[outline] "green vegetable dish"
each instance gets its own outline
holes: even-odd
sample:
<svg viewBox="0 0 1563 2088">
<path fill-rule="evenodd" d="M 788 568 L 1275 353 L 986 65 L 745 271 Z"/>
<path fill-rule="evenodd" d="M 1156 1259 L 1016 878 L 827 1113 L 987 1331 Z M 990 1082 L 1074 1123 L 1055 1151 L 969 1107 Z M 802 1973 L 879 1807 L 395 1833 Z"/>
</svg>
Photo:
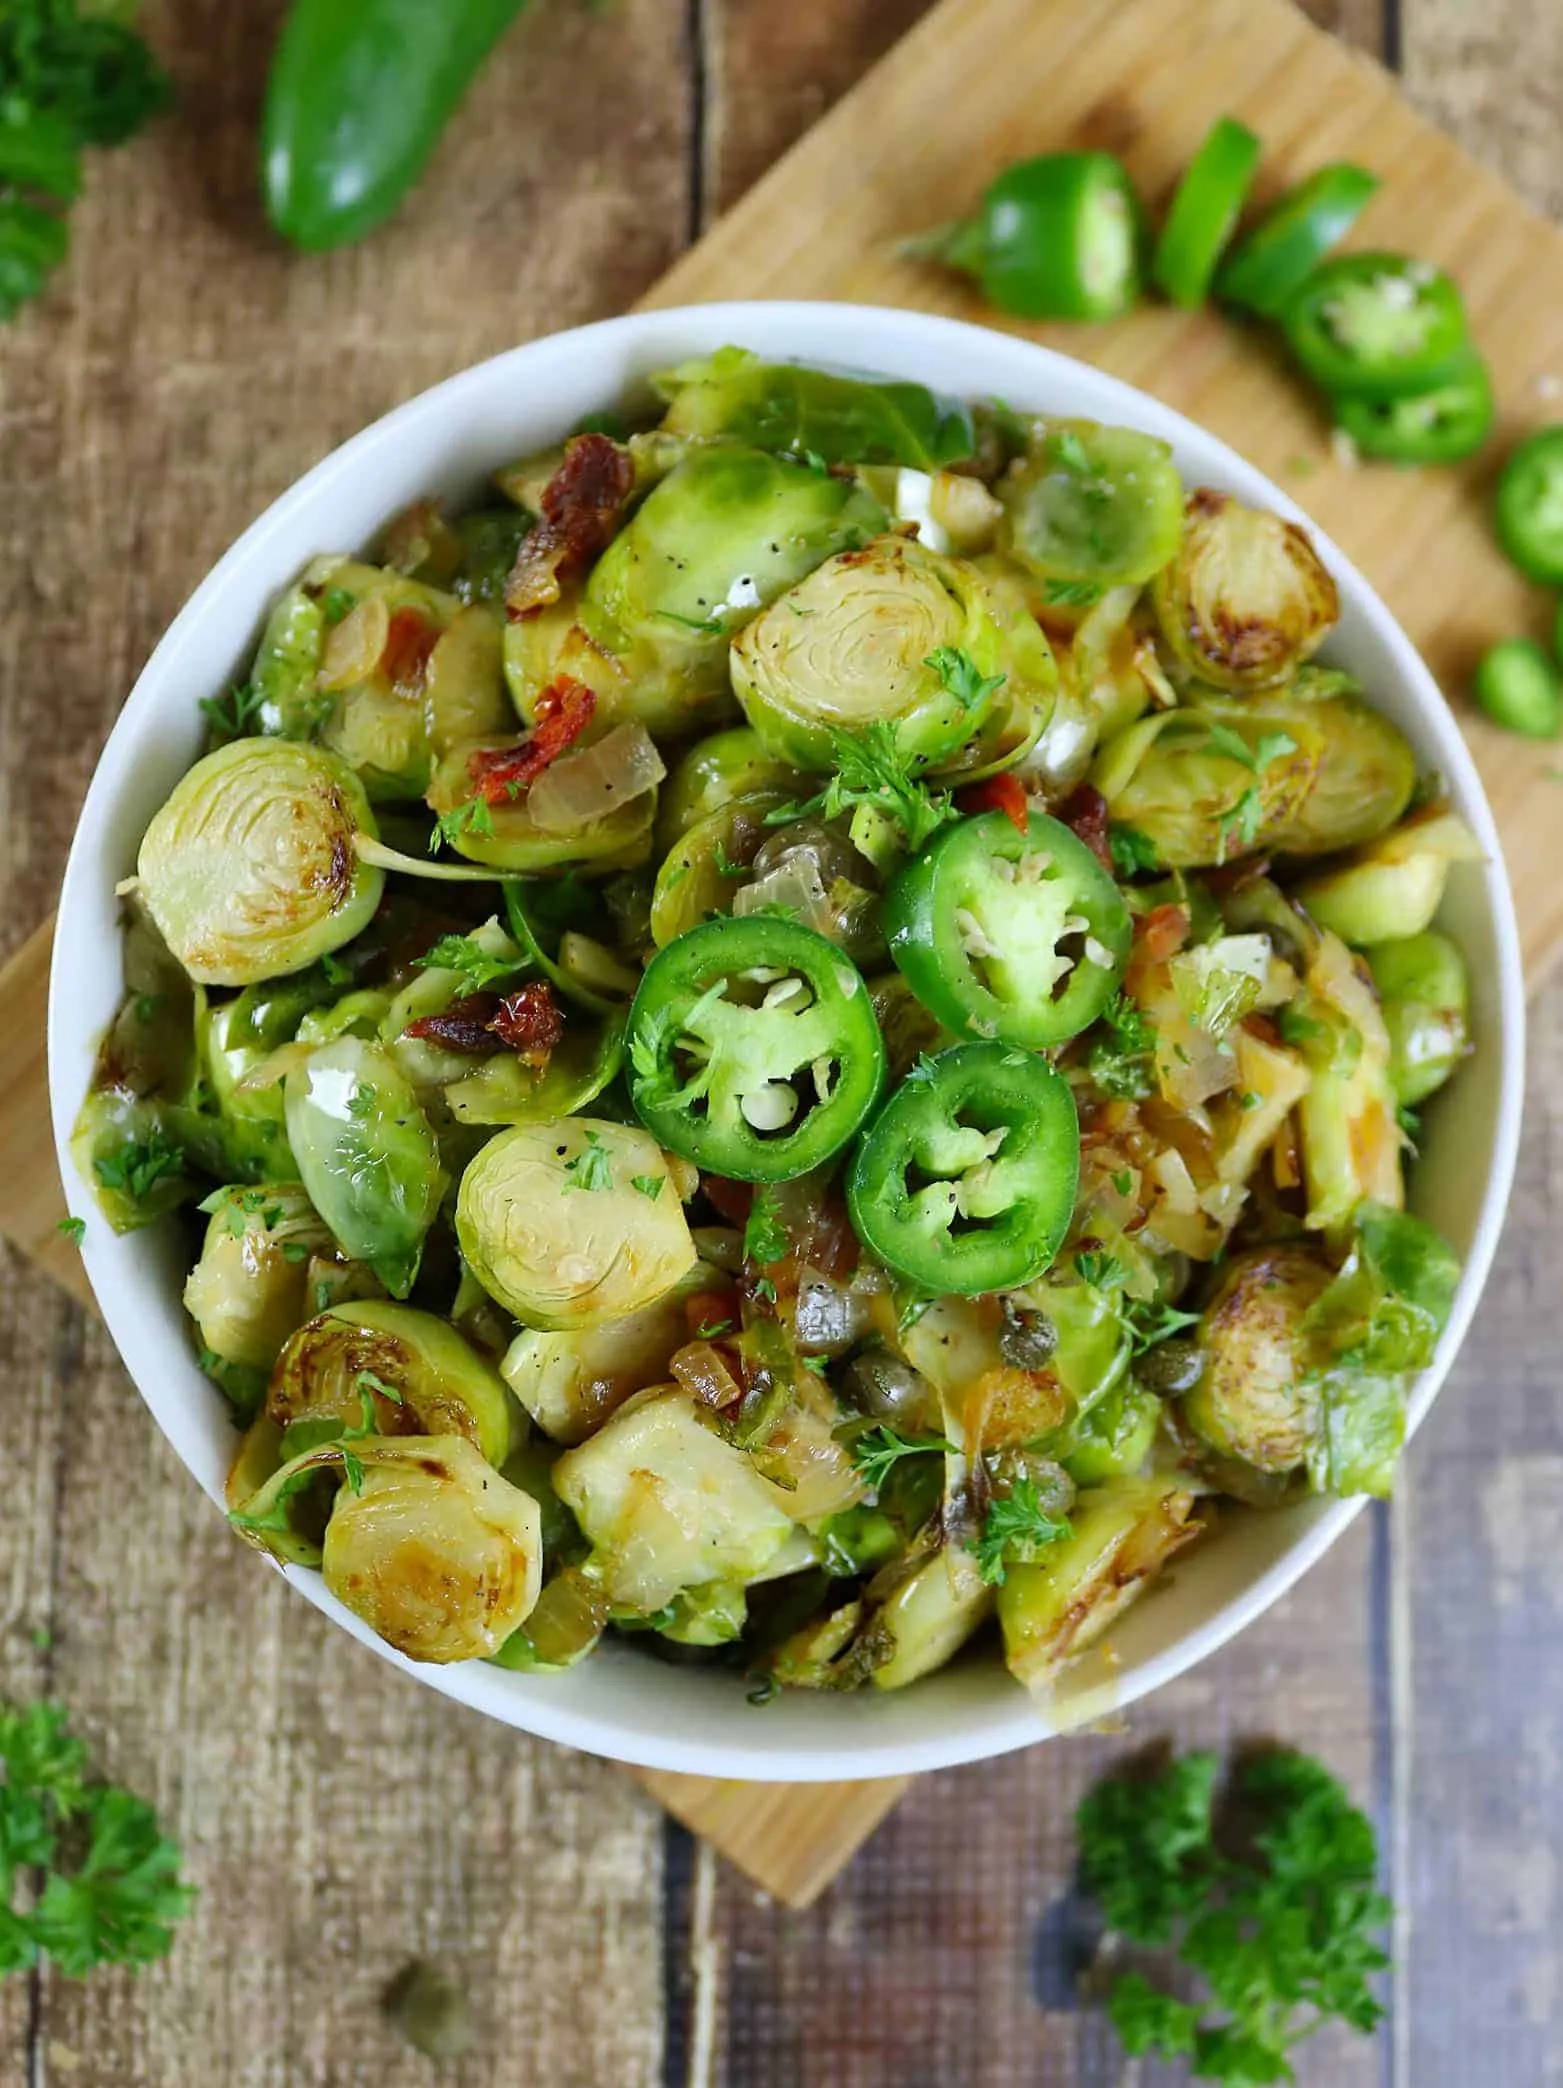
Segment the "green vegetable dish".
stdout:
<svg viewBox="0 0 1563 2088">
<path fill-rule="evenodd" d="M 1450 1248 L 1403 1205 L 1423 1110 L 1469 1049 L 1466 964 L 1436 920 L 1450 867 L 1478 850 L 1369 691 L 1316 657 L 1337 619 L 1336 588 L 1303 529 L 1219 492 L 1181 487 L 1166 445 L 1140 432 L 938 398 L 915 384 L 773 365 L 734 347 L 657 377 L 650 412 L 606 415 L 547 454 L 507 464 L 465 513 L 424 501 L 393 519 L 369 554 L 318 557 L 273 607 L 246 683 L 205 701 L 210 744 L 149 825 L 127 893 L 126 992 L 75 1133 L 77 1162 L 117 1231 L 184 1213 L 192 1351 L 234 1410 L 233 1526 L 274 1559 L 318 1568 L 339 1599 L 404 1655 L 552 1674 L 616 1635 L 667 1658 L 740 1668 L 753 1689 L 900 1689 L 979 1641 L 1040 1692 L 1230 1508 L 1389 1488 L 1414 1376 L 1430 1362 L 1459 1274 Z"/>
</svg>

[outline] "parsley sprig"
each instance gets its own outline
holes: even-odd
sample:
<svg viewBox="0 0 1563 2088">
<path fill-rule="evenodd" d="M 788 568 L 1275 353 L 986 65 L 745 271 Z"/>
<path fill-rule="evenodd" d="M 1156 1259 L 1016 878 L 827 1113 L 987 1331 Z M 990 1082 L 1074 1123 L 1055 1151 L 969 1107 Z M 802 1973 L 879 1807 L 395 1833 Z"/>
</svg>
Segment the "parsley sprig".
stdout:
<svg viewBox="0 0 1563 2088">
<path fill-rule="evenodd" d="M 906 1457 L 936 1452 L 945 1453 L 953 1450 L 955 1446 L 942 1436 L 906 1437 L 887 1424 L 879 1424 L 859 1434 L 852 1446 L 853 1461 L 865 1484 L 876 1492 L 881 1489 L 899 1462 Z"/>
<path fill-rule="evenodd" d="M 1248 770 L 1256 779 L 1220 817 L 1218 862 L 1224 862 L 1234 839 L 1244 849 L 1252 847 L 1262 826 L 1266 806 L 1258 782 L 1273 763 L 1298 749 L 1296 741 L 1285 732 L 1263 733 L 1252 750 L 1234 728 L 1218 722 L 1209 726 L 1208 737 L 1211 747 Z"/>
<path fill-rule="evenodd" d="M 0 1973 L 28 1969 L 45 1953 L 66 1975 L 79 1978 L 101 1963 L 142 1964 L 165 1955 L 171 1946 L 174 1926 L 189 1908 L 195 1893 L 179 1878 L 180 1850 L 160 1833 L 154 1809 L 128 1791 L 86 1779 L 86 1748 L 68 1732 L 65 1711 L 42 1701 L 22 1710 L 0 1709 Z M 35 1895 L 28 1896 L 25 1881 L 38 1871 L 44 1875 Z"/>
<path fill-rule="evenodd" d="M 1172 1949 L 1184 1970 L 1175 1995 L 1135 1969 L 1120 1975 L 1108 1993 L 1108 2011 L 1129 2053 L 1188 2057 L 1193 2078 L 1252 2088 L 1295 2080 L 1289 2053 L 1330 2018 L 1368 2034 L 1383 2014 L 1370 1982 L 1390 1962 L 1380 1939 L 1393 1909 L 1375 1885 L 1377 1851 L 1372 1826 L 1321 1763 L 1291 1750 L 1273 1749 L 1251 1755 L 1234 1767 L 1220 1803 L 1216 1757 L 1195 1752 L 1173 1760 L 1156 1777 L 1108 1777 L 1089 1794 L 1076 1815 L 1082 1878 L 1114 1932 L 1131 1944 Z"/>
<path fill-rule="evenodd" d="M 1007 678 L 1005 674 L 985 675 L 970 654 L 958 647 L 940 646 L 927 656 L 923 664 L 936 675 L 947 692 L 953 696 L 964 712 L 970 712 L 1001 687 Z"/>
<path fill-rule="evenodd" d="M 831 756 L 836 771 L 826 788 L 810 799 L 778 807 L 766 816 L 767 825 L 780 825 L 813 815 L 828 819 L 866 805 L 882 813 L 902 829 L 909 849 L 916 850 L 945 823 L 959 816 L 948 793 L 934 793 L 912 773 L 912 763 L 900 750 L 892 724 L 878 719 L 853 735 L 831 728 Z"/>
<path fill-rule="evenodd" d="M 146 1139 L 129 1139 L 115 1152 L 97 1157 L 93 1164 L 100 1184 L 106 1188 L 121 1191 L 136 1203 L 144 1202 L 158 1182 L 181 1172 L 185 1161 L 184 1149 L 169 1142 L 161 1131 L 154 1131 Z"/>
<path fill-rule="evenodd" d="M 1154 1060 L 1157 1038 L 1155 1026 L 1131 997 L 1120 990 L 1114 994 L 1100 1018 L 1104 1033 L 1092 1047 L 1087 1063 L 1092 1080 L 1106 1094 L 1120 1100 L 1144 1099 L 1156 1088 Z"/>
<path fill-rule="evenodd" d="M 1010 1564 L 1032 1563 L 1047 1546 L 1072 1534 L 1068 1519 L 1053 1514 L 1044 1506 L 1033 1479 L 1022 1475 L 1005 1494 L 992 1499 L 976 1543 L 971 1548 L 982 1581 L 996 1586 L 1004 1581 Z"/>
<path fill-rule="evenodd" d="M 521 961 L 516 955 L 494 956 L 471 935 L 447 934 L 439 939 L 416 963 L 421 968 L 453 970 L 461 976 L 456 996 L 464 998 L 515 972 Z"/>
<path fill-rule="evenodd" d="M 437 853 L 442 842 L 454 845 L 462 836 L 491 837 L 494 832 L 492 809 L 483 797 L 474 797 L 462 802 L 450 810 L 437 816 L 429 837 L 429 853 Z"/>
</svg>

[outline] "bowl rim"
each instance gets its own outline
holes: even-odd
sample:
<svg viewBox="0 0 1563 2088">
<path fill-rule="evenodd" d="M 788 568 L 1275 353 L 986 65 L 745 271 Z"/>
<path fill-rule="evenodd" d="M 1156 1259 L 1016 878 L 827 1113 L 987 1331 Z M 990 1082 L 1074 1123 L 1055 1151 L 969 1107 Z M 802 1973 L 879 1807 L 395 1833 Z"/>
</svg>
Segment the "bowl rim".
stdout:
<svg viewBox="0 0 1563 2088">
<path fill-rule="evenodd" d="M 132 771 L 128 753 L 144 716 L 160 712 L 186 636 L 299 514 L 383 449 L 430 423 L 457 432 L 466 403 L 512 377 L 524 392 L 528 364 L 566 355 L 577 370 L 629 355 L 646 369 L 669 359 L 646 348 L 698 336 L 706 346 L 794 332 L 809 337 L 796 360 L 837 360 L 819 347 L 819 333 L 838 335 L 847 366 L 871 337 L 875 367 L 895 372 L 894 345 L 991 354 L 995 341 L 1033 370 L 1039 392 L 1051 378 L 1098 393 L 1104 414 L 1207 453 L 1219 477 L 1306 528 L 1351 608 L 1391 659 L 1398 684 L 1429 735 L 1488 856 L 1483 882 L 1493 941 L 1499 1087 L 1480 1205 L 1448 1327 L 1409 1404 L 1408 1439 L 1441 1387 L 1484 1289 L 1501 1228 L 1517 1156 L 1524 1081 L 1524 995 L 1519 934 L 1495 822 L 1472 757 L 1429 669 L 1368 580 L 1288 494 L 1219 437 L 1152 396 L 1092 365 L 1004 331 L 926 313 L 847 303 L 777 300 L 671 307 L 627 314 L 523 343 L 468 368 L 410 398 L 340 445 L 295 482 L 242 533 L 194 590 L 145 663 L 99 757 L 75 830 L 62 887 L 49 995 L 48 1060 L 55 1149 L 70 1210 L 90 1221 L 96 1209 L 68 1154 L 83 1040 L 67 1027 L 59 954 L 94 895 L 90 840 L 107 823 Z M 839 1742 L 799 1747 L 757 1728 L 753 1745 L 706 1741 L 696 1729 L 669 1739 L 637 1729 L 632 1689 L 616 1716 L 570 1708 L 542 1688 L 515 1690 L 516 1677 L 479 1661 L 438 1668 L 411 1662 L 379 1639 L 329 1594 L 317 1574 L 277 1567 L 313 1602 L 376 1654 L 445 1694 L 516 1728 L 633 1765 L 736 1780 L 804 1782 L 901 1776 L 986 1758 L 1034 1743 L 1058 1731 L 1019 1688 L 1013 1709 L 953 1714 L 935 1734 L 878 1739 L 844 1731 Z M 1249 1624 L 1298 1581 L 1362 1511 L 1364 1498 L 1329 1502 L 1271 1566 L 1135 1669 L 1112 1703 L 1118 1710 L 1189 1669 Z M 145 1388 L 146 1343 L 129 1335 L 134 1306 L 122 1240 L 91 1224 L 82 1258 L 106 1325 L 143 1401 L 204 1492 L 221 1499 L 164 1400 Z"/>
</svg>

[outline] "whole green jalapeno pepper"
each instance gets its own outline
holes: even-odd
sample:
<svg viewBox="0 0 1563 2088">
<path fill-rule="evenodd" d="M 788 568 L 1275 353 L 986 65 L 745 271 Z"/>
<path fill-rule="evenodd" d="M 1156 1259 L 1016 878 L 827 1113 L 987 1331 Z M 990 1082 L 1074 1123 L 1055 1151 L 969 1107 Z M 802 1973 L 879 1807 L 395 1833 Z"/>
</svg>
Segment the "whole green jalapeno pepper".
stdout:
<svg viewBox="0 0 1563 2088">
<path fill-rule="evenodd" d="M 267 213 L 280 235 L 304 251 L 321 251 L 357 240 L 388 218 L 421 175 L 444 127 L 495 43 L 526 0 L 295 0 L 274 58 L 262 126 L 262 181 Z"/>
</svg>

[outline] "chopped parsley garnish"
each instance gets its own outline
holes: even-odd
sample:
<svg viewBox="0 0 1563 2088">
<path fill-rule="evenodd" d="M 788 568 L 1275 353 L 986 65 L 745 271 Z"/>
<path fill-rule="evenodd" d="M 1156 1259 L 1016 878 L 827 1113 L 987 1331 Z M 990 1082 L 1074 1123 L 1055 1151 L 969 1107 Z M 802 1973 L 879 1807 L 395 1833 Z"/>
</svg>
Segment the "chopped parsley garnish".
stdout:
<svg viewBox="0 0 1563 2088">
<path fill-rule="evenodd" d="M 1104 1093 L 1116 1099 L 1133 1100 L 1148 1097 L 1155 1089 L 1154 1057 L 1157 1039 L 1156 1028 L 1130 995 L 1117 991 L 1099 1019 L 1106 1034 L 1092 1046 L 1086 1065 L 1092 1079 Z"/>
<path fill-rule="evenodd" d="M 775 1189 L 764 1187 L 756 1190 L 744 1230 L 743 1250 L 746 1258 L 762 1265 L 773 1264 L 783 1259 L 791 1250 L 790 1236 L 781 1216 L 780 1199 Z"/>
<path fill-rule="evenodd" d="M 94 1162 L 95 1172 L 102 1187 L 121 1191 L 136 1202 L 144 1202 L 158 1182 L 181 1172 L 186 1161 L 183 1149 L 168 1142 L 159 1130 L 143 1140 L 129 1140 L 115 1153 L 99 1157 Z"/>
<path fill-rule="evenodd" d="M 264 691 L 252 684 L 238 684 L 221 697 L 199 699 L 199 707 L 215 738 L 232 741 L 246 735 L 254 718 L 264 703 Z"/>
<path fill-rule="evenodd" d="M 570 1178 L 567 1187 L 588 1191 L 610 1190 L 613 1183 L 611 1157 L 598 1132 L 588 1130 L 585 1135 L 586 1143 L 582 1151 L 566 1162 L 565 1171 Z"/>
<path fill-rule="evenodd" d="M 1081 1250 L 1074 1255 L 1074 1267 L 1081 1281 L 1094 1288 L 1105 1291 L 1122 1287 L 1127 1280 L 1128 1271 L 1123 1263 L 1111 1253 L 1100 1250 Z"/>
<path fill-rule="evenodd" d="M 942 1436 L 905 1437 L 888 1424 L 878 1424 L 859 1435 L 852 1447 L 853 1463 L 866 1484 L 876 1492 L 881 1489 L 898 1463 L 908 1456 L 950 1452 L 955 1446 Z"/>
<path fill-rule="evenodd" d="M 960 817 L 948 793 L 934 793 L 911 773 L 911 765 L 898 747 L 893 725 L 878 719 L 853 735 L 831 728 L 830 737 L 835 774 L 824 790 L 806 801 L 778 807 L 766 816 L 766 825 L 782 825 L 813 815 L 829 819 L 867 804 L 901 826 L 909 849 L 918 849 L 945 822 Z"/>
<path fill-rule="evenodd" d="M 405 1403 L 402 1391 L 371 1370 L 364 1369 L 355 1375 L 355 1386 L 361 1395 L 378 1395 L 399 1406 Z"/>
<path fill-rule="evenodd" d="M 928 655 L 923 664 L 937 675 L 942 685 L 955 699 L 964 711 L 971 711 L 1002 686 L 1007 678 L 1004 674 L 984 675 L 970 654 L 958 647 L 941 646 Z"/>
<path fill-rule="evenodd" d="M 446 934 L 415 962 L 421 968 L 450 970 L 459 974 L 458 997 L 464 998 L 515 972 L 521 961 L 517 955 L 495 956 L 489 952 L 471 935 Z"/>
<path fill-rule="evenodd" d="M 349 589 L 335 587 L 327 590 L 321 600 L 322 615 L 327 625 L 333 626 L 343 621 L 356 604 L 356 597 Z"/>
<path fill-rule="evenodd" d="M 78 1216 L 68 1216 L 58 1221 L 57 1231 L 79 1248 L 84 1241 L 86 1229 L 85 1221 Z"/>
<path fill-rule="evenodd" d="M 644 1174 L 631 1177 L 632 1187 L 641 1194 L 654 1201 L 658 1198 L 667 1178 L 661 1175 Z"/>
<path fill-rule="evenodd" d="M 1140 830 L 1128 825 L 1111 825 L 1108 840 L 1114 869 L 1120 877 L 1131 877 L 1142 872 L 1155 872 L 1159 867 L 1159 857 L 1155 844 Z"/>
<path fill-rule="evenodd" d="M 1004 1582 L 1009 1564 L 1031 1563 L 1044 1548 L 1072 1534 L 1069 1521 L 1046 1510 L 1034 1482 L 1029 1476 L 1020 1477 L 1005 1495 L 996 1498 L 990 1503 L 978 1541 L 971 1548 L 982 1581 L 995 1585 Z"/>
<path fill-rule="evenodd" d="M 429 853 L 436 853 L 442 841 L 453 844 L 463 836 L 491 837 L 494 832 L 492 809 L 483 797 L 472 797 L 437 817 L 429 838 Z"/>
</svg>

